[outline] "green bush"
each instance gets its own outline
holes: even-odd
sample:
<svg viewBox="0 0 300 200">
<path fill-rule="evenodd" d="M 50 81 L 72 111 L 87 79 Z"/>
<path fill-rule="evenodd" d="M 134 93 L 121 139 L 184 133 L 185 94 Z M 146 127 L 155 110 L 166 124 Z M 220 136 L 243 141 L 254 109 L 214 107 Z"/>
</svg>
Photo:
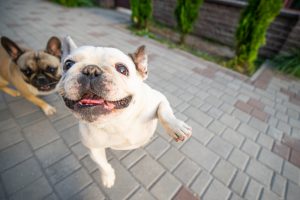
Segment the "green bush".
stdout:
<svg viewBox="0 0 300 200">
<path fill-rule="evenodd" d="M 152 14 L 152 0 L 130 0 L 131 9 L 132 13 L 131 18 L 134 26 L 139 29 L 148 29 L 148 22 Z"/>
<path fill-rule="evenodd" d="M 195 22 L 198 16 L 199 8 L 203 1 L 204 0 L 177 0 L 177 3 L 175 11 L 175 15 L 177 22 L 177 26 L 181 34 L 180 43 L 183 44 L 185 40 L 185 36 L 192 31 L 194 22 Z"/>
<path fill-rule="evenodd" d="M 235 58 L 231 62 L 231 66 L 240 72 L 246 74 L 250 75 L 255 71 L 255 67 L 254 62 L 256 59 L 260 48 L 265 42 L 265 37 L 267 29 L 276 16 L 278 15 L 283 4 L 283 0 L 248 0 L 248 6 L 244 10 L 241 15 L 239 22 L 239 26 L 236 32 L 236 54 Z"/>
<path fill-rule="evenodd" d="M 286 73 L 293 75 L 299 78 L 300 78 L 300 49 L 297 49 L 292 52 L 292 53 L 284 55 L 279 55 L 273 59 L 273 62 L 278 69 L 283 72 Z"/>
<path fill-rule="evenodd" d="M 94 1 L 92 0 L 52 0 L 52 1 L 68 7 L 72 7 L 87 6 L 92 6 L 94 5 Z"/>
</svg>

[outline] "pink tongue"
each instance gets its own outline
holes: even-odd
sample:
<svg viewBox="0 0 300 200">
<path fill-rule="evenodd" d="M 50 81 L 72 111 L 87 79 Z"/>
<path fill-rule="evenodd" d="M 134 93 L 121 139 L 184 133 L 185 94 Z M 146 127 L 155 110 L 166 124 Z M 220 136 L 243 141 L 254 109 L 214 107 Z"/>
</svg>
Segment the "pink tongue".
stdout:
<svg viewBox="0 0 300 200">
<path fill-rule="evenodd" d="M 79 102 L 82 104 L 94 104 L 99 105 L 104 103 L 104 100 L 102 99 L 83 99 Z"/>
</svg>

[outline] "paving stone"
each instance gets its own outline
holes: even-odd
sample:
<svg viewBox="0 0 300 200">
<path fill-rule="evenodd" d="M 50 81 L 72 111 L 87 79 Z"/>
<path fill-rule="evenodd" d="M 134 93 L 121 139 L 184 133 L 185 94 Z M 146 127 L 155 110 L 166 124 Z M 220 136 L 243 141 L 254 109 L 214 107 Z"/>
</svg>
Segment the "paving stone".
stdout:
<svg viewBox="0 0 300 200">
<path fill-rule="evenodd" d="M 192 107 L 190 107 L 184 111 L 184 114 L 187 116 L 191 118 L 203 126 L 206 127 L 212 122 L 213 118 L 204 113 L 196 108 L 191 106 Z"/>
<path fill-rule="evenodd" d="M 132 195 L 134 191 L 136 191 L 139 186 L 139 184 L 133 177 L 117 160 L 113 159 L 111 162 L 111 164 L 114 169 L 116 174 L 116 178 L 115 183 L 113 187 L 109 189 L 107 188 L 103 188 L 101 178 L 100 180 L 100 175 L 99 170 L 93 173 L 93 178 L 97 181 L 99 185 L 101 185 L 105 193 L 113 200 L 125 199 Z M 148 170 L 146 166 L 145 168 L 139 170 L 144 170 L 143 173 L 144 173 Z M 155 176 L 156 174 L 154 170 L 151 170 L 152 175 Z M 147 164 L 151 167 L 153 167 L 150 162 L 149 163 L 145 163 Z M 134 171 L 132 173 L 135 175 Z"/>
<path fill-rule="evenodd" d="M 20 142 L 24 139 L 23 138 L 19 129 L 17 128 L 11 128 L 13 129 L 0 133 L 0 139 L 1 137 L 0 144 L 0 151 L 10 146 Z"/>
<path fill-rule="evenodd" d="M 47 175 L 52 184 L 54 184 L 60 181 L 75 171 L 80 168 L 80 164 L 72 154 L 55 163 L 46 169 L 45 172 Z"/>
<path fill-rule="evenodd" d="M 58 194 L 61 199 L 68 199 L 84 188 L 92 182 L 92 180 L 91 178 L 83 168 L 81 168 L 54 186 Z"/>
<path fill-rule="evenodd" d="M 91 173 L 98 169 L 98 165 L 94 162 L 90 156 L 89 155 L 87 156 L 82 159 L 81 160 L 82 163 L 84 167 L 85 167 L 89 174 L 90 173 Z"/>
<path fill-rule="evenodd" d="M 246 140 L 243 145 L 241 149 L 247 154 L 252 157 L 255 158 L 256 158 L 260 149 L 260 146 L 250 140 L 246 139 Z"/>
<path fill-rule="evenodd" d="M 175 196 L 174 195 L 173 200 L 181 200 L 185 199 L 192 200 L 196 200 L 200 199 L 198 197 L 198 195 L 197 195 L 194 193 L 193 193 L 187 188 L 183 186 L 182 186 Z"/>
<path fill-rule="evenodd" d="M 155 198 L 147 191 L 143 188 L 140 188 L 134 195 L 130 197 L 130 200 L 155 200 Z"/>
<path fill-rule="evenodd" d="M 246 113 L 251 113 L 251 112 L 253 108 L 254 107 L 240 100 L 238 100 L 234 105 L 235 107 L 242 111 Z"/>
<path fill-rule="evenodd" d="M 271 188 L 271 190 L 279 196 L 281 197 L 285 197 L 286 186 L 287 184 L 287 179 L 278 174 L 275 174 Z"/>
<path fill-rule="evenodd" d="M 73 200 L 101 200 L 105 199 L 105 196 L 100 190 L 95 183 L 92 183 L 92 184 L 88 186 L 77 194 L 70 198 Z"/>
<path fill-rule="evenodd" d="M 223 160 L 220 160 L 220 161 L 216 166 L 212 173 L 214 176 L 224 184 L 228 186 L 231 182 L 236 172 L 236 168 L 235 168 L 229 163 Z"/>
<path fill-rule="evenodd" d="M 221 196 L 222 198 L 223 199 L 229 199 L 231 192 L 228 188 L 221 183 L 215 179 L 214 179 L 209 187 L 202 198 L 200 199 L 207 200 L 205 199 L 214 200 L 219 200 Z M 219 192 L 216 192 L 217 191 Z"/>
<path fill-rule="evenodd" d="M 75 155 L 76 155 L 78 159 L 81 159 L 89 154 L 89 151 L 87 147 L 85 147 L 81 142 L 79 143 L 78 143 L 75 145 L 71 147 L 71 149 Z"/>
<path fill-rule="evenodd" d="M 274 139 L 273 139 L 269 136 L 263 133 L 262 133 L 260 134 L 259 135 L 257 141 L 257 143 L 261 145 L 267 149 L 271 150 L 273 146 L 274 142 Z"/>
<path fill-rule="evenodd" d="M 239 126 L 238 131 L 238 132 L 242 133 L 242 134 L 250 139 L 252 139 L 254 142 L 258 136 L 259 132 L 257 130 L 246 124 L 243 124 L 243 123 Z"/>
<path fill-rule="evenodd" d="M 217 108 L 218 107 L 222 104 L 222 101 L 219 100 L 218 97 L 214 96 L 208 96 L 205 100 L 207 103 Z"/>
<path fill-rule="evenodd" d="M 43 167 L 45 168 L 51 165 L 65 156 L 70 153 L 66 146 L 62 141 L 63 140 L 57 140 L 41 148 L 34 152 L 40 161 Z"/>
<path fill-rule="evenodd" d="M 300 189 L 299 185 L 297 185 L 291 182 L 288 182 L 287 192 L 286 199 L 287 200 L 298 200 L 300 195 Z"/>
<path fill-rule="evenodd" d="M 15 166 L 4 172 L 1 176 L 5 187 L 8 194 L 10 195 L 25 186 L 29 184 L 41 176 L 42 176 L 42 172 L 39 165 L 38 164 L 34 158 L 31 158 Z"/>
<path fill-rule="evenodd" d="M 18 125 L 14 119 L 10 118 L 9 119 L 1 121 L 0 124 L 0 132 L 2 132 L 18 127 Z"/>
<path fill-rule="evenodd" d="M 220 107 L 220 111 L 221 110 L 229 114 L 231 114 L 233 112 L 234 108 L 233 106 L 227 103 L 223 103 Z"/>
<path fill-rule="evenodd" d="M 189 157 L 196 162 L 201 166 L 207 170 L 210 171 L 212 170 L 219 159 L 219 156 L 218 156 L 214 153 L 208 149 L 192 138 L 190 138 L 181 149 L 181 151 L 187 155 Z"/>
<path fill-rule="evenodd" d="M 41 177 L 34 182 L 27 186 L 21 190 L 13 194 L 10 198 L 12 200 L 24 200 L 24 197 L 26 197 L 26 199 L 34 200 L 38 200 L 42 199 L 51 193 L 52 193 L 52 189 L 50 185 L 48 184 L 47 180 L 43 177 Z"/>
<path fill-rule="evenodd" d="M 294 165 L 286 161 L 285 160 L 284 165 L 282 175 L 286 177 L 292 181 L 297 184 L 300 184 L 300 169 Z"/>
<path fill-rule="evenodd" d="M 143 158 L 130 169 L 130 172 L 147 188 L 148 188 L 163 174 L 164 170 L 157 162 L 148 156 L 146 156 Z"/>
<path fill-rule="evenodd" d="M 1 159 L 0 166 L 0 171 L 2 171 L 11 167 L 16 164 L 25 160 L 32 156 L 32 153 L 28 145 L 23 141 L 23 142 L 18 143 L 0 152 L 0 161 Z"/>
<path fill-rule="evenodd" d="M 27 127 L 23 129 L 23 131 L 27 139 L 31 145 L 33 149 L 35 149 L 39 148 L 44 145 L 49 143 L 59 138 L 59 137 L 56 131 L 53 126 L 52 126 L 48 120 L 44 120 Z"/>
<path fill-rule="evenodd" d="M 155 183 L 151 189 L 151 193 L 158 199 L 171 199 L 177 192 L 180 188 L 181 187 L 181 183 L 173 176 L 167 172 L 166 174 L 159 179 L 157 183 Z"/>
<path fill-rule="evenodd" d="M 266 123 L 259 120 L 255 118 L 251 118 L 249 122 L 249 125 L 254 128 L 261 132 L 266 132 L 267 128 L 268 128 L 268 124 L 266 124 Z"/>
<path fill-rule="evenodd" d="M 237 149 L 234 149 L 230 155 L 230 156 L 228 160 L 229 161 L 237 167 L 242 170 L 244 170 L 248 162 L 249 158 L 250 157 L 241 151 Z"/>
<path fill-rule="evenodd" d="M 173 173 L 176 177 L 186 185 L 189 185 L 194 178 L 198 173 L 200 171 L 200 167 L 198 167 L 195 163 L 188 159 L 185 159 L 175 170 Z"/>
<path fill-rule="evenodd" d="M 261 195 L 262 190 L 263 186 L 257 182 L 255 180 L 251 179 L 247 188 L 244 195 L 245 199 L 250 200 L 255 200 L 259 199 L 259 198 Z"/>
<path fill-rule="evenodd" d="M 281 199 L 281 198 L 271 191 L 265 188 L 264 187 L 261 198 L 263 199 L 270 200 L 277 200 Z"/>
<path fill-rule="evenodd" d="M 126 157 L 122 159 L 122 162 L 126 168 L 130 168 L 132 166 L 146 154 L 146 153 L 143 149 L 139 148 L 137 149 L 136 149 L 130 152 L 130 154 L 126 155 Z"/>
<path fill-rule="evenodd" d="M 67 116 L 54 122 L 53 124 L 57 131 L 61 131 L 66 129 L 67 128 L 71 127 L 78 123 L 78 120 L 72 115 L 68 115 L 70 116 Z"/>
<path fill-rule="evenodd" d="M 281 170 L 283 163 L 283 159 L 270 151 L 267 150 L 263 148 L 258 158 L 258 160 L 279 173 L 281 172 Z"/>
<path fill-rule="evenodd" d="M 268 129 L 267 134 L 269 135 L 276 140 L 281 141 L 281 140 L 283 136 L 283 132 L 280 130 L 276 128 L 270 126 Z"/>
<path fill-rule="evenodd" d="M 43 199 L 46 200 L 59 200 L 57 196 L 53 193 L 49 195 L 45 198 Z"/>
<path fill-rule="evenodd" d="M 248 123 L 251 117 L 250 115 L 244 112 L 237 109 L 235 109 L 232 114 L 233 116 L 239 120 L 244 123 Z"/>
<path fill-rule="evenodd" d="M 285 122 L 279 120 L 279 122 L 277 128 L 283 132 L 289 134 L 290 134 L 291 130 L 291 126 Z"/>
<path fill-rule="evenodd" d="M 184 158 L 183 154 L 182 154 L 176 149 L 172 147 L 160 157 L 159 162 L 163 164 L 169 171 L 173 171 L 179 164 Z"/>
<path fill-rule="evenodd" d="M 195 97 L 191 99 L 188 103 L 196 108 L 199 108 L 202 104 L 203 106 L 204 101 L 198 97 Z"/>
<path fill-rule="evenodd" d="M 220 135 L 225 130 L 226 126 L 218 121 L 216 120 L 215 120 L 208 126 L 208 130 L 209 130 L 218 135 Z"/>
<path fill-rule="evenodd" d="M 78 125 L 76 125 L 72 127 L 66 129 L 60 133 L 66 143 L 70 146 L 71 146 L 79 142 L 80 142 L 80 134 Z"/>
<path fill-rule="evenodd" d="M 117 150 L 107 149 L 107 153 L 108 151 L 112 152 L 112 153 L 117 159 L 121 160 L 122 159 L 130 153 L 130 152 L 128 149 L 127 151 L 121 150 Z"/>
<path fill-rule="evenodd" d="M 254 178 L 261 183 L 268 187 L 270 186 L 273 175 L 273 171 L 266 167 L 262 164 L 256 161 L 251 159 L 249 164 L 246 170 L 246 174 L 247 173 L 252 177 Z"/>
<path fill-rule="evenodd" d="M 240 171 L 238 171 L 230 187 L 233 191 L 237 193 L 238 195 L 243 196 L 244 193 L 246 188 L 249 181 L 249 176 L 244 173 Z"/>
<path fill-rule="evenodd" d="M 239 148 L 242 144 L 245 138 L 240 134 L 239 134 L 235 131 L 229 128 L 227 128 L 222 135 L 222 139 L 223 138 L 228 142 Z"/>
<path fill-rule="evenodd" d="M 217 136 L 216 136 L 209 142 L 210 143 L 206 146 L 216 153 L 226 159 L 229 155 L 233 148 L 233 145 L 230 144 L 224 140 Z"/>
<path fill-rule="evenodd" d="M 7 199 L 5 195 L 4 189 L 1 183 L 0 184 L 0 199 L 6 200 Z"/>
<path fill-rule="evenodd" d="M 46 119 L 45 114 L 40 110 L 36 110 L 38 111 L 35 111 L 31 113 L 24 116 L 22 116 L 16 119 L 16 120 L 21 127 L 25 127 L 29 125 L 33 124 L 41 120 L 45 120 Z"/>
<path fill-rule="evenodd" d="M 209 115 L 214 118 L 217 119 L 223 114 L 223 111 L 220 110 L 214 107 L 212 107 L 208 112 Z"/>
<path fill-rule="evenodd" d="M 209 185 L 213 179 L 213 177 L 207 172 L 203 170 L 195 180 L 191 186 L 191 189 L 200 196 L 204 195 L 203 194 L 207 189 Z"/>
<path fill-rule="evenodd" d="M 226 125 L 227 126 L 233 129 L 236 129 L 240 123 L 240 121 L 234 117 L 230 116 L 232 115 L 224 114 L 220 119 L 220 121 Z"/>
<path fill-rule="evenodd" d="M 166 152 L 170 145 L 163 139 L 161 137 L 157 137 L 157 138 L 148 145 L 147 145 L 145 149 L 155 158 L 157 159 L 158 158 L 165 152 Z"/>
<path fill-rule="evenodd" d="M 21 100 L 10 103 L 8 105 L 13 115 L 17 118 L 33 112 L 38 110 L 39 108 L 35 105 L 28 101 L 24 99 L 21 99 Z"/>
<path fill-rule="evenodd" d="M 194 121 L 192 120 L 188 120 L 187 123 L 188 124 L 193 128 L 193 133 L 192 137 L 196 138 L 197 139 L 205 145 L 211 140 L 214 135 L 214 134 L 205 128 Z"/>
</svg>

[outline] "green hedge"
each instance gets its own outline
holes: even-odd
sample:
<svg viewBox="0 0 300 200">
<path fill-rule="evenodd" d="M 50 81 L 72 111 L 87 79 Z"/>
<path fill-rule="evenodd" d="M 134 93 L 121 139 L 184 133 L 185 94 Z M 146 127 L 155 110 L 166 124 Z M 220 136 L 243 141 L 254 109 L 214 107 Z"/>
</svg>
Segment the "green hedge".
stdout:
<svg viewBox="0 0 300 200">
<path fill-rule="evenodd" d="M 255 71 L 255 67 L 254 62 L 257 58 L 260 47 L 265 44 L 265 38 L 267 29 L 271 23 L 279 13 L 281 8 L 283 4 L 283 0 L 248 0 L 248 6 L 244 10 L 241 15 L 239 22 L 239 26 L 236 32 L 236 57 L 232 60 L 231 66 L 240 72 L 246 74 L 250 75 Z"/>
<path fill-rule="evenodd" d="M 94 5 L 94 1 L 92 0 L 52 0 L 52 1 L 68 7 L 72 7 L 87 6 L 92 6 Z"/>
<path fill-rule="evenodd" d="M 136 28 L 141 29 L 147 29 L 148 27 L 148 22 L 151 17 L 152 13 L 152 0 L 130 0 L 131 9 L 132 13 L 131 18 L 133 23 Z"/>
<path fill-rule="evenodd" d="M 199 9 L 201 4 L 202 4 L 203 0 L 177 0 L 177 3 L 175 11 L 175 15 L 177 23 L 177 26 L 181 34 L 180 42 L 181 44 L 184 43 L 185 37 L 186 35 L 192 31 L 194 22 L 195 22 L 198 16 Z"/>
</svg>

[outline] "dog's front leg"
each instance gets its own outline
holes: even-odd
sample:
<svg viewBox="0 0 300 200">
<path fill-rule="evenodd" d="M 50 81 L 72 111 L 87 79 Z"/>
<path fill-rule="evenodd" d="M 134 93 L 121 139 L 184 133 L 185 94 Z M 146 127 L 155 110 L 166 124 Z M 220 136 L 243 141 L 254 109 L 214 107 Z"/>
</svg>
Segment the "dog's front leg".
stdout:
<svg viewBox="0 0 300 200">
<path fill-rule="evenodd" d="M 106 157 L 105 148 L 91 148 L 90 151 L 92 159 L 98 164 L 101 174 L 102 182 L 104 186 L 109 188 L 113 186 L 115 181 L 115 174 L 114 170 L 108 162 Z"/>
<path fill-rule="evenodd" d="M 180 120 L 175 117 L 169 103 L 165 97 L 164 97 L 162 101 L 159 104 L 158 108 L 157 113 L 159 120 L 162 124 L 167 133 L 177 141 L 183 141 L 187 138 L 191 136 L 192 132 L 192 128 L 189 126 L 184 122 Z"/>
</svg>

